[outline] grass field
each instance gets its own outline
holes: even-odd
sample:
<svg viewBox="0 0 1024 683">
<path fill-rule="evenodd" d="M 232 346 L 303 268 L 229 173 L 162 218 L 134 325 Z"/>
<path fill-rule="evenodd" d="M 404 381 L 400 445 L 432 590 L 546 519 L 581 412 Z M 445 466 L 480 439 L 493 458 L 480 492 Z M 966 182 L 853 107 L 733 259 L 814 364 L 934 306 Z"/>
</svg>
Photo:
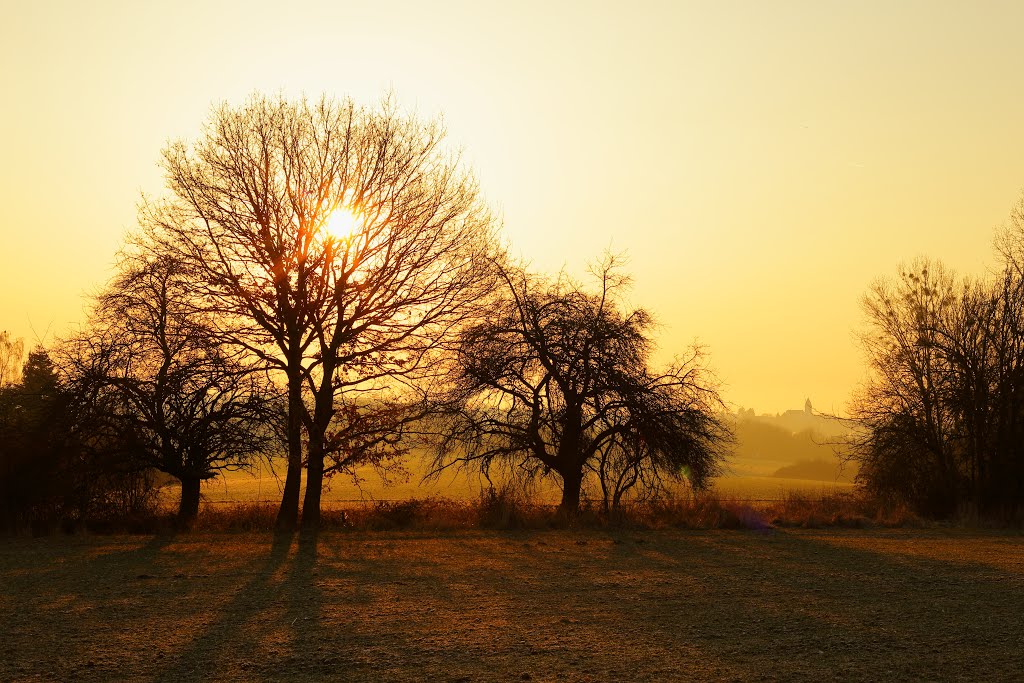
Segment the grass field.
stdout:
<svg viewBox="0 0 1024 683">
<path fill-rule="evenodd" d="M 316 539 L 276 539 L 270 534 L 193 534 L 174 536 L 60 536 L 0 539 L 0 680 L 430 680 L 449 681 L 574 680 L 1019 680 L 1024 670 L 1024 536 L 1014 533 L 930 528 L 926 530 L 732 531 L 605 531 L 323 533 Z"/>
<path fill-rule="evenodd" d="M 427 468 L 413 459 L 405 476 L 397 476 L 387 485 L 382 484 L 379 477 L 369 468 L 361 472 L 362 485 L 357 487 L 349 476 L 338 476 L 330 479 L 323 499 L 326 504 L 359 500 L 407 500 L 412 498 L 441 497 L 456 500 L 473 500 L 488 483 L 476 474 L 453 471 L 435 480 L 421 481 Z M 732 475 L 715 478 L 713 487 L 721 496 L 740 499 L 781 499 L 792 493 L 814 496 L 853 489 L 849 482 L 825 482 L 812 480 L 779 478 L 766 475 L 756 468 L 737 469 Z M 265 466 L 252 472 L 229 472 L 203 484 L 202 494 L 207 501 L 215 503 L 229 503 L 258 501 L 279 502 L 284 477 Z M 538 485 L 531 497 L 536 501 L 556 503 L 561 496 L 557 482 L 550 480 Z M 165 493 L 168 500 L 177 500 L 178 488 L 171 484 Z"/>
</svg>

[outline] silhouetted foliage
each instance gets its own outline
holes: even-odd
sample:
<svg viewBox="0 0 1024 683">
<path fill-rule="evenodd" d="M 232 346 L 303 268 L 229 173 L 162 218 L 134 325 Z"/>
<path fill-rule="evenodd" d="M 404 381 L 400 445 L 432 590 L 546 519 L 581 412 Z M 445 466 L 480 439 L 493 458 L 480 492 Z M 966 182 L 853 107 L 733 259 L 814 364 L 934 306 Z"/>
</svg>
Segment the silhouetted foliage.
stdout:
<svg viewBox="0 0 1024 683">
<path fill-rule="evenodd" d="M 3 471 L 3 489 L 0 494 L 5 506 L 5 519 L 9 526 L 42 515 L 53 516 L 50 510 L 57 505 L 54 487 L 60 480 L 63 451 L 63 395 L 59 388 L 56 376 L 48 356 L 44 350 L 38 349 L 30 353 L 24 368 L 22 382 L 16 385 L 0 388 L 0 443 L 2 447 Z"/>
<path fill-rule="evenodd" d="M 155 489 L 151 473 L 121 467 L 121 457 L 131 439 L 131 434 L 104 434 L 89 419 L 96 411 L 83 409 L 86 403 L 61 381 L 48 353 L 41 347 L 28 354 L 20 383 L 0 388 L 0 523 L 9 530 L 28 525 L 47 528 L 60 522 L 76 523 L 89 516 L 122 515 L 141 511 L 152 505 Z"/>
<path fill-rule="evenodd" d="M 148 246 L 184 264 L 203 310 L 215 312 L 220 335 L 284 376 L 288 392 L 288 467 L 279 517 L 281 528 L 293 528 L 297 520 L 304 430 L 308 444 L 303 526 L 317 526 L 324 474 L 349 467 L 358 459 L 395 455 L 393 434 L 419 415 L 424 379 L 445 369 L 434 357 L 446 333 L 465 319 L 483 289 L 495 247 L 490 214 L 478 198 L 477 184 L 440 150 L 444 132 L 439 124 L 402 117 L 388 101 L 376 109 L 357 108 L 349 101 L 292 102 L 255 96 L 244 107 L 217 107 L 199 142 L 174 144 L 163 153 L 170 198 L 145 205 L 142 215 Z M 339 207 L 352 213 L 351 234 L 331 235 L 326 226 Z"/>
<path fill-rule="evenodd" d="M 852 414 L 868 431 L 854 445 L 861 465 L 860 478 L 870 491 L 898 499 L 929 515 L 947 515 L 959 510 L 1004 517 L 1018 514 L 1024 501 L 1024 279 L 1019 255 L 1024 235 L 1019 213 L 1003 236 L 1004 266 L 998 277 L 988 280 L 958 280 L 940 265 L 922 260 L 901 271 L 898 280 L 877 282 L 863 302 L 870 328 L 862 338 L 873 375 L 852 404 Z"/>
<path fill-rule="evenodd" d="M 474 463 L 487 472 L 497 462 L 529 478 L 556 473 L 562 481 L 562 511 L 576 512 L 585 478 L 592 477 L 600 488 L 605 506 L 618 506 L 627 494 L 643 495 L 660 489 L 664 478 L 687 479 L 698 490 L 720 470 L 721 448 L 730 434 L 718 417 L 721 402 L 697 349 L 659 374 L 649 369 L 651 316 L 643 309 L 626 309 L 621 297 L 630 282 L 620 273 L 614 258 L 609 258 L 593 271 L 599 287 L 593 293 L 564 275 L 553 281 L 504 268 L 504 293 L 493 303 L 490 316 L 462 332 L 458 349 L 461 367 L 453 402 L 457 407 L 450 416 L 436 464 L 437 470 L 459 463 Z"/>
</svg>

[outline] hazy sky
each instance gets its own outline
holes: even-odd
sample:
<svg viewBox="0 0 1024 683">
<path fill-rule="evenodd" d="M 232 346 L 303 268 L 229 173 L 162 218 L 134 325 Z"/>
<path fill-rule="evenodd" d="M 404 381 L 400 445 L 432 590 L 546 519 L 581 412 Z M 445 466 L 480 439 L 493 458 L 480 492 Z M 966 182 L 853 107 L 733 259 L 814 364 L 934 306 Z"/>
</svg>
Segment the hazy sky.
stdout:
<svg viewBox="0 0 1024 683">
<path fill-rule="evenodd" d="M 936 2 L 479 2 L 343 2 L 4 2 L 0 32 L 0 328 L 28 338 L 61 333 L 82 317 L 83 295 L 105 281 L 119 240 L 133 225 L 139 192 L 161 193 L 158 153 L 169 139 L 196 137 L 213 101 L 241 102 L 252 91 L 344 95 L 369 103 L 391 88 L 401 105 L 429 116 L 444 113 L 453 145 L 463 147 L 491 203 L 502 212 L 509 245 L 539 269 L 577 271 L 607 248 L 629 252 L 636 302 L 652 309 L 663 324 L 658 337 L 667 357 L 697 338 L 708 347 L 730 402 L 763 412 L 802 407 L 805 396 L 821 409 L 841 410 L 863 371 L 853 332 L 860 323 L 859 299 L 874 277 L 894 273 L 899 263 L 925 253 L 962 270 L 981 272 L 991 261 L 991 236 L 1024 188 L 1023 2 Z"/>
</svg>

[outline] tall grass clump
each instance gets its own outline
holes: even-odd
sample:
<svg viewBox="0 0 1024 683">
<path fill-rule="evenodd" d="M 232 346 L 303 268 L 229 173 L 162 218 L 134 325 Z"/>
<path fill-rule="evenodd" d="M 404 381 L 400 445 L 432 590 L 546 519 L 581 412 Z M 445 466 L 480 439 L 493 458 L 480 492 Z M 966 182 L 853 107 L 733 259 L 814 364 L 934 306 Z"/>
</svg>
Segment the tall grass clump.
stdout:
<svg viewBox="0 0 1024 683">
<path fill-rule="evenodd" d="M 768 527 L 759 511 L 745 503 L 725 499 L 712 491 L 686 496 L 665 496 L 630 507 L 620 518 L 622 522 L 654 529 L 662 528 L 707 529 L 743 529 L 760 530 Z"/>
<path fill-rule="evenodd" d="M 860 491 L 824 493 L 816 498 L 805 493 L 790 491 L 782 501 L 769 504 L 765 511 L 773 526 L 808 528 L 848 528 L 921 526 L 922 520 L 905 505 L 888 502 L 870 496 Z"/>
<path fill-rule="evenodd" d="M 272 503 L 256 502 L 241 502 L 230 504 L 204 504 L 193 526 L 195 531 L 222 532 L 235 532 L 264 531 L 273 529 L 277 513 L 277 505 Z"/>
<path fill-rule="evenodd" d="M 479 498 L 473 503 L 476 521 L 479 528 L 492 529 L 519 529 L 531 526 L 536 527 L 536 510 L 531 511 L 523 494 L 513 487 L 506 485 L 496 488 L 492 486 L 485 490 L 481 491 Z"/>
<path fill-rule="evenodd" d="M 461 503 L 447 499 L 432 497 L 421 499 L 412 499 L 401 501 L 375 501 L 370 504 L 352 507 L 326 513 L 324 519 L 328 527 L 334 527 L 336 521 L 343 529 L 374 531 L 418 530 L 431 531 L 446 531 L 470 528 L 474 526 L 472 517 Z"/>
</svg>

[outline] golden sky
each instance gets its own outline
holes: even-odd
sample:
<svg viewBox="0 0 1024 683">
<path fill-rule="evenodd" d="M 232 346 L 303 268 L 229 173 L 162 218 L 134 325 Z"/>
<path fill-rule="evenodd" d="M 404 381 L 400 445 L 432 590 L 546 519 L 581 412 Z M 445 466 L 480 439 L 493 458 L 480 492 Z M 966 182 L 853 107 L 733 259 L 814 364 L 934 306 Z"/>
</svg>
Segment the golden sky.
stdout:
<svg viewBox="0 0 1024 683">
<path fill-rule="evenodd" d="M 104 282 L 122 235 L 132 227 L 139 192 L 160 193 L 159 151 L 170 138 L 196 137 L 213 101 L 241 102 L 251 91 L 347 95 L 367 104 L 392 89 L 400 105 L 428 116 L 444 113 L 452 141 L 476 170 L 488 199 L 503 215 L 508 243 L 539 269 L 577 271 L 607 248 L 628 252 L 636 284 L 634 300 L 656 312 L 663 356 L 682 351 L 695 337 L 707 345 L 730 402 L 765 412 L 801 407 L 808 396 L 819 409 L 840 411 L 864 371 L 853 333 L 860 323 L 859 299 L 871 281 L 918 255 L 934 256 L 961 270 L 981 273 L 991 262 L 991 236 L 1024 188 L 1023 2 L 504 2 L 364 2 L 6 2 L 0 25 L 0 250 L 0 327 L 31 340 L 59 335 L 82 316 L 83 295 Z"/>
</svg>

